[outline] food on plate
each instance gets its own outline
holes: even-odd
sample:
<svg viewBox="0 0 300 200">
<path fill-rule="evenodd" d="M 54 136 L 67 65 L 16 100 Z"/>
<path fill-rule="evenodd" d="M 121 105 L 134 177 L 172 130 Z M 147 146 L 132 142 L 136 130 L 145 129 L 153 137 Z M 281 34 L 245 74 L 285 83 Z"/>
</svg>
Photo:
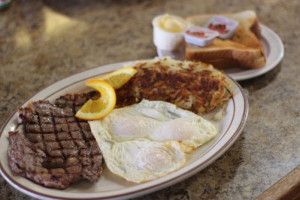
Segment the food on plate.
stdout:
<svg viewBox="0 0 300 200">
<path fill-rule="evenodd" d="M 110 171 L 126 179 L 137 183 L 151 180 L 167 174 L 181 167 L 185 162 L 185 153 L 190 153 L 198 147 L 206 143 L 216 136 L 217 131 L 213 124 L 191 112 L 178 108 L 173 104 L 161 101 L 153 101 L 143 100 L 141 103 L 128 106 L 123 108 L 115 109 L 107 116 L 100 120 L 89 121 L 92 132 L 96 139 L 103 154 L 106 164 Z"/>
<path fill-rule="evenodd" d="M 186 44 L 186 59 L 190 60 L 201 61 L 209 63 L 218 68 L 238 67 L 249 68 L 260 68 L 266 65 L 266 59 L 263 46 L 259 39 L 261 36 L 261 32 L 256 13 L 252 11 L 244 11 L 239 13 L 231 14 L 221 14 L 230 19 L 237 21 L 239 24 L 234 33 L 231 39 L 227 39 L 215 38 L 212 44 L 204 47 L 197 46 L 192 44 Z M 191 16 L 186 19 L 189 23 L 195 26 L 204 26 L 215 15 L 194 15 L 196 16 Z M 218 29 L 222 28 L 222 26 L 217 26 Z"/>
<path fill-rule="evenodd" d="M 120 88 L 127 82 L 132 78 L 137 71 L 134 68 L 130 67 L 124 67 L 122 68 L 105 75 L 98 78 L 99 80 L 103 80 L 110 84 L 114 89 L 118 89 Z"/>
<path fill-rule="evenodd" d="M 110 171 L 130 181 L 138 183 L 155 179 L 170 173 L 182 167 L 186 161 L 186 154 L 207 143 L 217 135 L 217 131 L 213 124 L 198 115 L 207 113 L 215 109 L 224 107 L 233 94 L 230 84 L 222 72 L 214 69 L 211 65 L 200 62 L 178 61 L 167 58 L 157 59 L 135 63 L 133 68 L 128 67 L 113 72 L 96 79 L 89 80 L 84 84 L 96 90 L 88 93 L 67 94 L 55 100 L 54 105 L 46 100 L 42 100 L 29 103 L 26 107 L 19 109 L 19 126 L 16 131 L 9 132 L 8 162 L 12 171 L 43 186 L 60 189 L 65 189 L 72 183 L 82 179 L 86 179 L 92 182 L 97 181 L 102 173 L 103 158 Z M 116 110 L 116 97 L 118 102 Z"/>
<path fill-rule="evenodd" d="M 154 101 L 142 100 L 140 103 L 125 107 L 113 110 L 109 115 L 101 120 L 97 120 L 89 122 L 93 133 L 95 136 L 95 131 L 99 134 L 106 135 L 106 138 L 120 142 L 141 138 L 159 142 L 176 141 L 180 142 L 184 151 L 189 152 L 202 145 L 213 138 L 217 132 L 213 124 L 192 112 L 178 108 L 173 104 L 161 101 Z"/>
<path fill-rule="evenodd" d="M 164 15 L 160 15 L 155 17 L 152 22 L 153 28 L 153 41 L 156 47 L 161 50 L 172 51 L 183 47 L 184 45 L 182 32 L 187 28 L 187 24 L 185 20 L 182 18 L 178 16 L 170 15 L 166 14 Z"/>
<path fill-rule="evenodd" d="M 96 79 L 91 79 L 86 82 L 85 85 L 93 88 L 100 93 L 100 98 L 96 99 L 90 99 L 77 111 L 76 116 L 81 119 L 89 120 L 93 120 L 102 118 L 112 111 L 116 103 L 116 95 L 114 89 L 118 89 L 124 85 L 136 72 L 135 68 L 129 67 L 125 67 L 118 70 L 112 72 Z"/>
<path fill-rule="evenodd" d="M 91 79 L 85 83 L 85 85 L 93 88 L 101 94 L 99 99 L 90 99 L 77 111 L 76 116 L 78 118 L 86 120 L 93 120 L 102 118 L 112 111 L 115 106 L 116 102 L 116 94 L 114 89 L 110 84 L 105 81 L 96 79 Z"/>
<path fill-rule="evenodd" d="M 29 179 L 38 184 L 48 187 L 60 189 L 66 188 L 72 183 L 81 179 L 85 179 L 93 182 L 97 181 L 102 173 L 102 168 L 103 160 L 102 155 L 93 135 L 92 134 L 89 125 L 86 121 L 75 118 L 76 111 L 89 99 L 94 96 L 97 99 L 98 95 L 93 93 L 87 94 L 82 94 L 66 95 L 58 98 L 53 105 L 48 101 L 44 100 L 33 102 L 26 107 L 19 109 L 19 130 L 9 133 L 9 140 L 10 144 L 8 150 L 8 157 L 9 165 L 13 172 Z"/>
<path fill-rule="evenodd" d="M 143 99 L 164 101 L 172 103 L 183 109 L 190 110 L 197 114 L 207 113 L 217 108 L 225 105 L 228 100 L 232 97 L 231 84 L 226 79 L 223 73 L 215 69 L 211 65 L 200 62 L 184 61 L 177 61 L 167 57 L 161 59 L 157 58 L 152 60 L 136 63 L 134 67 L 138 71 L 125 85 L 116 91 L 117 97 L 117 107 L 121 107 L 134 104 L 139 102 Z"/>
<path fill-rule="evenodd" d="M 139 183 L 152 180 L 158 178 L 178 169 L 184 165 L 186 160 L 184 152 L 181 150 L 178 142 L 168 142 L 164 143 L 156 142 L 149 142 L 145 140 L 136 140 L 121 142 L 112 141 L 100 136 L 98 141 L 102 151 L 105 156 L 105 162 L 111 172 L 120 176 L 127 180 L 132 182 Z"/>
</svg>

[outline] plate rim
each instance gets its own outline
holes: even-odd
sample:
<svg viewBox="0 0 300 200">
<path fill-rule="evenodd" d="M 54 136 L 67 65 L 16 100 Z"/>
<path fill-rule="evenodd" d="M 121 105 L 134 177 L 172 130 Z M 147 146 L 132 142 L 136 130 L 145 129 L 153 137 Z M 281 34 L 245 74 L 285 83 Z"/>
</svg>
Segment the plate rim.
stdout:
<svg viewBox="0 0 300 200">
<path fill-rule="evenodd" d="M 237 86 L 239 92 L 241 92 L 243 101 L 244 107 L 243 113 L 235 132 L 231 135 L 229 139 L 213 154 L 206 160 L 192 168 L 191 170 L 172 178 L 158 183 L 154 185 L 147 186 L 136 191 L 128 192 L 121 194 L 112 195 L 103 197 L 96 197 L 84 198 L 89 200 L 96 199 L 104 199 L 108 198 L 112 199 L 117 198 L 127 198 L 144 194 L 156 191 L 162 189 L 179 182 L 195 174 L 204 169 L 213 162 L 225 153 L 232 145 L 240 135 L 245 125 L 248 116 L 249 106 L 248 99 L 242 87 L 231 77 L 225 74 L 226 77 Z M 101 66 L 88 70 L 83 71 L 70 76 L 55 82 L 48 86 L 42 89 L 29 98 L 22 104 L 20 105 L 14 110 L 3 124 L 0 130 L 0 140 L 4 130 L 7 125 L 17 113 L 18 108 L 26 104 L 36 96 L 40 94 L 44 91 L 57 84 L 61 84 L 65 81 L 71 80 L 77 77 L 82 74 L 90 72 L 95 71 L 99 68 L 104 68 L 104 67 L 108 68 L 112 66 L 119 66 L 118 68 L 129 63 L 141 61 L 142 60 L 136 60 L 132 61 L 129 61 L 110 64 Z M 4 170 L 0 159 L 0 173 L 5 180 L 12 186 L 16 189 L 27 195 L 37 198 L 57 199 L 61 199 L 60 197 L 38 192 L 26 187 L 19 183 Z M 82 75 L 86 78 L 80 80 L 76 80 L 69 84 L 65 84 L 54 92 L 46 97 L 47 98 L 52 95 L 65 88 L 75 84 L 85 79 L 91 78 L 94 76 L 99 76 L 99 74 L 90 76 Z M 203 156 L 211 150 L 222 138 L 220 138 L 215 144 L 211 146 Z M 73 200 L 84 199 L 82 198 L 72 198 L 68 197 L 68 199 L 75 199 Z M 230 129 L 233 118 L 228 128 L 225 133 Z M 101 73 L 101 74 L 109 72 L 109 70 L 105 71 L 105 69 Z M 232 98 L 232 99 L 234 103 L 234 98 Z M 224 133 L 223 137 L 226 135 Z"/>
<path fill-rule="evenodd" d="M 259 23 L 260 27 L 261 27 L 262 37 L 268 44 L 270 47 L 270 53 L 274 47 L 278 45 L 279 46 L 278 50 L 278 54 L 276 54 L 277 58 L 270 65 L 266 65 L 261 68 L 255 69 L 245 69 L 245 71 L 235 72 L 237 73 L 232 73 L 228 72 L 227 74 L 237 81 L 241 81 L 251 79 L 259 76 L 264 74 L 268 72 L 277 66 L 283 58 L 284 56 L 284 47 L 283 43 L 281 39 L 278 35 L 277 33 L 267 26 L 261 23 Z M 270 40 L 270 38 L 266 37 L 266 34 L 270 34 L 274 39 L 275 40 Z M 247 72 L 250 74 L 245 74 L 243 73 Z M 224 69 L 225 74 L 226 73 L 226 69 Z M 266 60 L 267 62 L 267 58 L 266 56 Z"/>
</svg>

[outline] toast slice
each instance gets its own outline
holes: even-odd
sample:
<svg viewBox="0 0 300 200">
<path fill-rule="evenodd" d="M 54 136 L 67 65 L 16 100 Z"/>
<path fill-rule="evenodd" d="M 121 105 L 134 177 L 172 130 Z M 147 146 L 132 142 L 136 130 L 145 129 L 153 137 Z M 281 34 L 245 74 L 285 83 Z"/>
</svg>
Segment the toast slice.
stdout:
<svg viewBox="0 0 300 200">
<path fill-rule="evenodd" d="M 266 62 L 263 46 L 259 40 L 261 36 L 261 32 L 257 16 L 255 12 L 250 10 L 232 14 L 221 14 L 224 16 L 231 19 L 235 20 L 239 22 L 239 24 L 232 38 L 224 40 L 219 38 L 214 39 L 213 44 L 203 47 L 196 46 L 191 44 L 186 44 L 186 60 L 192 60 L 201 61 L 209 63 L 220 69 L 232 67 L 254 68 L 254 69 L 263 67 Z M 215 15 L 211 14 L 209 15 L 198 15 L 187 17 L 186 20 L 193 25 L 200 26 L 204 26 L 209 19 Z"/>
</svg>

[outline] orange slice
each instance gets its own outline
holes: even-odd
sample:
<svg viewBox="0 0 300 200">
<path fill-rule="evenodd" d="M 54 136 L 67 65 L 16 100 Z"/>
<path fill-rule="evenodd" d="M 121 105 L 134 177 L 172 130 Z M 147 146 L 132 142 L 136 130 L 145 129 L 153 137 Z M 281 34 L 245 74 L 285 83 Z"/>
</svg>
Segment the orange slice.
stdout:
<svg viewBox="0 0 300 200">
<path fill-rule="evenodd" d="M 137 71 L 134 68 L 130 67 L 125 67 L 110 73 L 98 78 L 98 79 L 106 81 L 115 89 L 119 89 L 120 88 L 127 82 L 132 78 Z"/>
<path fill-rule="evenodd" d="M 100 92 L 101 96 L 99 99 L 95 100 L 88 100 L 80 109 L 76 114 L 76 117 L 81 119 L 88 120 L 93 120 L 100 119 L 104 117 L 112 111 L 115 106 L 116 102 L 116 94 L 114 89 L 110 84 L 105 81 L 96 79 L 91 79 L 86 82 L 85 85 L 91 87 Z"/>
</svg>

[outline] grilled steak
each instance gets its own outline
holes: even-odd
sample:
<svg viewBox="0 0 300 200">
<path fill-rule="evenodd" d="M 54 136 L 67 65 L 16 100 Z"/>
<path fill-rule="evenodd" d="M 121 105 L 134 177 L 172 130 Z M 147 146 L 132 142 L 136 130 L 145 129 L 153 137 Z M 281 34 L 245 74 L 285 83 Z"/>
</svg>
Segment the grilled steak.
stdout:
<svg viewBox="0 0 300 200">
<path fill-rule="evenodd" d="M 32 102 L 27 107 L 19 109 L 19 119 L 22 126 L 23 130 L 9 133 L 9 139 L 10 145 L 8 151 L 8 157 L 10 166 L 12 171 L 33 181 L 44 186 L 49 187 L 63 189 L 68 187 L 71 183 L 82 179 L 86 179 L 93 182 L 98 180 L 102 172 L 102 166 L 103 160 L 102 155 L 88 124 L 86 121 L 75 118 L 75 112 L 94 94 L 84 94 L 66 95 L 61 97 L 52 104 L 47 100 Z"/>
</svg>

